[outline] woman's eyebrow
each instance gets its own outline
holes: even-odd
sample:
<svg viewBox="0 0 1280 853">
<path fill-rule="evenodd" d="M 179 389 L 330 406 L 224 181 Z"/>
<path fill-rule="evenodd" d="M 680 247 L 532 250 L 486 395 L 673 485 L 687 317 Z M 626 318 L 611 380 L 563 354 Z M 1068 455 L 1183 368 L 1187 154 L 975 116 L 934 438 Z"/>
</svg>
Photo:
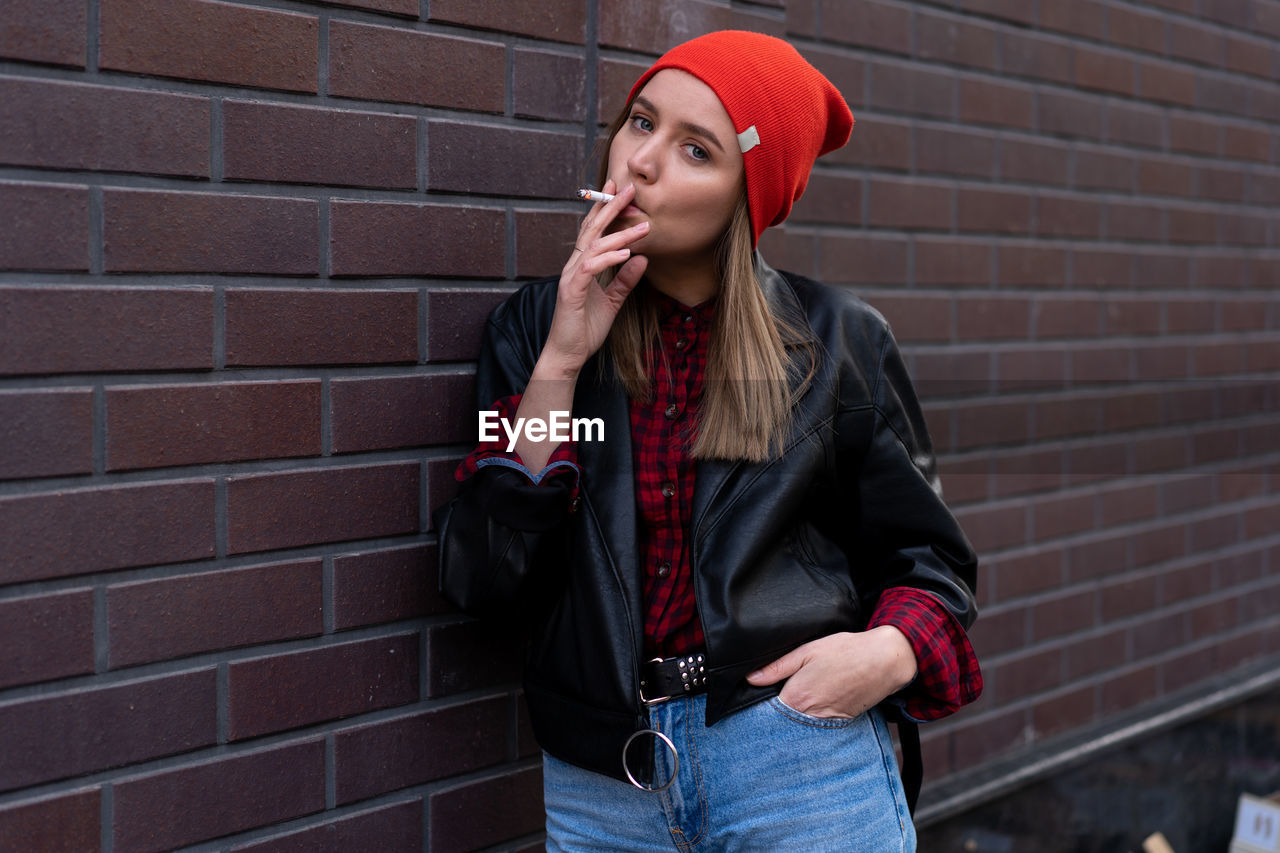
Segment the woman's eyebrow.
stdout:
<svg viewBox="0 0 1280 853">
<path fill-rule="evenodd" d="M 705 137 L 723 153 L 725 149 L 713 132 L 703 126 L 687 121 L 678 121 L 677 126 L 692 133 Z M 637 96 L 633 102 L 638 104 L 648 111 L 656 115 L 660 113 L 657 107 L 650 101 L 642 96 Z"/>
</svg>

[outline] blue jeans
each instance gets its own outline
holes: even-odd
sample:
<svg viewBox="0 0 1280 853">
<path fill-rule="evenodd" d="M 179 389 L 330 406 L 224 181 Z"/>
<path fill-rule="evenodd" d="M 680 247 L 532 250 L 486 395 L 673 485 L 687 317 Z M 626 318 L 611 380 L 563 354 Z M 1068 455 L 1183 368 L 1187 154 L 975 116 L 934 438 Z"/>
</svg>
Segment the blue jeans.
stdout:
<svg viewBox="0 0 1280 853">
<path fill-rule="evenodd" d="M 544 753 L 544 791 L 548 851 L 783 851 L 864 851 L 868 853 L 914 853 L 917 844 L 887 727 L 878 710 L 852 718 L 823 719 L 796 712 L 774 697 L 737 712 L 709 727 L 705 727 L 705 695 L 677 698 L 650 708 L 650 727 L 667 735 L 678 750 L 679 766 L 674 783 L 661 793 L 643 791 L 627 783 L 568 764 Z M 670 778 L 673 764 L 670 750 L 653 735 L 637 739 L 651 745 L 655 753 L 654 786 Z"/>
</svg>

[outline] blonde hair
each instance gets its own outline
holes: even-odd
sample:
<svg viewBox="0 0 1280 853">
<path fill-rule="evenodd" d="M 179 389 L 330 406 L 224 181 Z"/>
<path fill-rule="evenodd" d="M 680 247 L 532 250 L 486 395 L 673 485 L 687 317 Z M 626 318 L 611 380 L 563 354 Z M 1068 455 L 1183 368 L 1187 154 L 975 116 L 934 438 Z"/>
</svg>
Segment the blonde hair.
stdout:
<svg viewBox="0 0 1280 853">
<path fill-rule="evenodd" d="M 752 230 L 745 188 L 717 248 L 717 267 L 720 277 L 719 301 L 711 325 L 702 397 L 697 413 L 696 435 L 689 455 L 695 459 L 723 459 L 761 462 L 782 455 L 791 426 L 793 409 L 817 371 L 818 351 L 800 326 L 771 313 L 753 265 Z M 630 399 L 650 401 L 655 385 L 647 369 L 655 350 L 665 362 L 667 357 L 661 346 L 657 307 L 644 287 L 637 287 L 623 304 L 606 340 L 618 375 Z M 609 147 L 631 110 L 628 103 L 609 128 L 598 177 L 601 186 L 607 177 Z M 804 373 L 788 359 L 787 347 L 799 347 L 808 358 Z M 602 284 L 613 277 L 614 269 L 602 274 Z"/>
</svg>

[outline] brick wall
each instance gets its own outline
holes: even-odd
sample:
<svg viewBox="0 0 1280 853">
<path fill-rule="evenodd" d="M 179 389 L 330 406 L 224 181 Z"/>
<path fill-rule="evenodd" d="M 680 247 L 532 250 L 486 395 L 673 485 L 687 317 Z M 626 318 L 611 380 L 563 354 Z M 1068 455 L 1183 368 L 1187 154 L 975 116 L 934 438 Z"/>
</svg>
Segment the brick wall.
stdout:
<svg viewBox="0 0 1280 853">
<path fill-rule="evenodd" d="M 858 117 L 851 145 L 825 159 L 788 225 L 762 241 L 772 263 L 855 289 L 887 314 L 906 349 L 928 409 L 948 494 L 984 558 L 976 641 L 989 686 L 978 705 L 924 733 L 931 781 L 1173 697 L 1235 667 L 1280 655 L 1280 6 L 1277 0 L 850 2 L 846 0 L 328 0 L 0 0 L 0 849 L 143 851 L 540 849 L 539 757 L 522 710 L 513 637 L 456 615 L 435 593 L 433 509 L 453 494 L 452 468 L 474 438 L 470 373 L 483 316 L 518 280 L 556 272 L 573 237 L 587 151 L 638 72 L 664 47 L 712 28 L 745 27 L 788 37 L 842 89 Z"/>
</svg>

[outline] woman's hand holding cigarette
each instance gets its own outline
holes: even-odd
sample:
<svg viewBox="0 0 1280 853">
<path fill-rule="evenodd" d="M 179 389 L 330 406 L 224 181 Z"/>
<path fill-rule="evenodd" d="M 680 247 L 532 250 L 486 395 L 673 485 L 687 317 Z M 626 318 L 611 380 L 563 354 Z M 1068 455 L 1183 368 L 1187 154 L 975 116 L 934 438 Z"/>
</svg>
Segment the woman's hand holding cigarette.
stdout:
<svg viewBox="0 0 1280 853">
<path fill-rule="evenodd" d="M 611 179 L 602 188 L 605 193 L 615 193 L 612 201 L 595 203 L 583 221 L 573 250 L 562 272 L 552 327 L 540 360 L 541 366 L 564 377 L 575 377 L 582 366 L 602 345 L 623 302 L 642 277 L 647 265 L 646 257 L 631 254 L 630 245 L 648 233 L 650 225 L 647 220 L 613 233 L 606 233 L 609 226 L 635 197 L 634 185 L 628 185 L 619 192 Z M 620 263 L 620 268 L 608 286 L 602 289 L 596 282 L 596 275 Z"/>
</svg>

